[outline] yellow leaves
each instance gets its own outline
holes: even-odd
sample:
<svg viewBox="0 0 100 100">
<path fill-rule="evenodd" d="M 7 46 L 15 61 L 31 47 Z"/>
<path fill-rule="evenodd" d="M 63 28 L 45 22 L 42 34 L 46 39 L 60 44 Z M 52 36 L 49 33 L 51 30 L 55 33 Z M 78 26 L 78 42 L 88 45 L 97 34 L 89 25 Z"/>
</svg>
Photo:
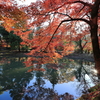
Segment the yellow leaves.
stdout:
<svg viewBox="0 0 100 100">
<path fill-rule="evenodd" d="M 13 30 L 12 27 L 14 26 L 15 22 L 13 19 L 5 17 L 2 17 L 3 22 L 4 21 L 3 25 L 8 32 L 12 31 Z"/>
<path fill-rule="evenodd" d="M 3 22 L 4 21 L 2 25 L 3 25 L 8 32 L 13 31 L 11 30 L 18 31 L 20 29 L 21 30 L 25 30 L 26 29 L 25 25 L 26 27 L 26 23 L 22 22 L 18 23 L 20 22 L 14 20 L 13 18 L 3 17 L 2 18 Z"/>
<path fill-rule="evenodd" d="M 8 31 L 19 29 L 21 30 L 25 30 L 27 27 L 27 20 L 26 22 L 27 18 L 26 14 L 22 11 L 23 10 L 17 7 L 12 5 L 0 4 L 0 9 L 1 7 L 0 11 L 1 15 L 0 16 L 0 20 L 3 20 L 4 21 L 3 25 L 6 29 Z"/>
</svg>

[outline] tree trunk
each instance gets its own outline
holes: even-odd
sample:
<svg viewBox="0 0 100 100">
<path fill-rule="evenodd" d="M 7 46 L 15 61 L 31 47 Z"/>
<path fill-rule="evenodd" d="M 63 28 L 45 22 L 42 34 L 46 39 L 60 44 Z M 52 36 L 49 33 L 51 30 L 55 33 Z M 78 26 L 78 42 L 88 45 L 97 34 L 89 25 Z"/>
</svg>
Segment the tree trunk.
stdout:
<svg viewBox="0 0 100 100">
<path fill-rule="evenodd" d="M 21 51 L 20 48 L 20 43 L 18 46 L 18 51 L 20 52 Z"/>
<path fill-rule="evenodd" d="M 98 73 L 100 76 L 100 51 L 99 47 L 98 34 L 98 13 L 100 2 L 100 0 L 95 0 L 95 2 L 92 9 L 91 14 L 91 31 L 90 29 L 91 34 L 91 38 L 92 42 L 93 52 L 94 56 L 95 66 L 97 69 L 99 73 Z"/>
<path fill-rule="evenodd" d="M 79 40 L 79 46 L 81 55 L 83 52 L 82 40 Z"/>
</svg>

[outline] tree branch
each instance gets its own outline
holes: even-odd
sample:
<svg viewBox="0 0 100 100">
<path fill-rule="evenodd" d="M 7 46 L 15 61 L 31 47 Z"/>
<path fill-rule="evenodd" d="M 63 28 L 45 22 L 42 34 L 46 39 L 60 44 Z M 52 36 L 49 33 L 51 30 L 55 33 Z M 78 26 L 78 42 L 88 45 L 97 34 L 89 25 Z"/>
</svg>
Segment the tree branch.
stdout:
<svg viewBox="0 0 100 100">
<path fill-rule="evenodd" d="M 83 21 L 87 23 L 89 25 L 90 25 L 90 21 L 89 21 L 85 19 L 78 18 L 74 19 L 71 18 L 71 19 L 61 21 L 61 22 L 58 26 L 54 32 L 47 45 L 45 49 L 44 48 L 44 52 L 48 47 L 54 36 L 61 25 L 62 23 L 70 21 Z"/>
<path fill-rule="evenodd" d="M 53 9 L 48 12 L 50 12 L 54 11 L 62 7 L 67 4 L 80 3 L 84 5 L 85 6 L 89 6 L 91 9 L 92 6 L 93 5 L 86 2 L 81 1 L 77 0 L 79 1 L 69 2 L 67 2 L 67 1 L 58 7 Z"/>
<path fill-rule="evenodd" d="M 34 15 L 45 15 L 45 14 L 49 15 L 50 12 L 55 11 L 60 8 L 64 6 L 65 5 L 69 4 L 80 3 L 84 5 L 85 6 L 90 6 L 88 7 L 92 8 L 92 4 L 90 4 L 86 2 L 81 1 L 77 0 L 79 1 L 69 2 L 67 2 L 67 1 L 58 7 L 51 10 L 42 14 L 38 13 L 34 13 Z"/>
<path fill-rule="evenodd" d="M 47 48 L 52 40 L 55 34 L 59 28 L 60 26 L 63 22 L 61 22 L 56 29 L 53 34 L 46 47 L 44 50 L 47 49 Z"/>
</svg>

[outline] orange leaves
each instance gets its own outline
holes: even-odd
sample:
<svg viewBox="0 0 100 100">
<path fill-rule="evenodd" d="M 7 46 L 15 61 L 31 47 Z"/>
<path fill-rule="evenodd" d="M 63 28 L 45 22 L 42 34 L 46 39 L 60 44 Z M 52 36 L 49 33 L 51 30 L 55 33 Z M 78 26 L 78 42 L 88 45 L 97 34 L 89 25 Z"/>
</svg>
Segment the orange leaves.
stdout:
<svg viewBox="0 0 100 100">
<path fill-rule="evenodd" d="M 32 30 L 28 30 L 27 32 L 27 29 L 24 33 L 22 30 L 17 30 L 19 29 L 15 30 L 14 34 L 15 34 L 21 37 L 23 40 L 24 41 L 29 38 L 29 34 L 33 33 L 32 32 Z"/>
<path fill-rule="evenodd" d="M 32 68 L 27 71 L 27 72 L 38 71 L 47 71 L 43 68 Z"/>
<path fill-rule="evenodd" d="M 55 0 L 45 0 L 44 3 L 44 5 L 46 9 L 50 9 L 54 8 L 58 0 L 53 1 Z M 60 1 L 61 0 L 59 0 L 59 1 Z"/>
<path fill-rule="evenodd" d="M 11 31 L 14 29 L 12 27 L 14 26 L 15 22 L 13 19 L 5 17 L 2 17 L 3 22 L 4 21 L 3 25 L 9 33 Z"/>
<path fill-rule="evenodd" d="M 7 4 L 5 5 L 10 6 L 11 5 L 13 0 L 0 0 L 0 4 Z"/>
<path fill-rule="evenodd" d="M 5 22 L 3 24 L 7 31 L 8 30 L 9 31 L 18 29 L 23 30 L 25 30 L 26 29 L 27 21 L 26 22 L 27 17 L 25 13 L 15 5 L 14 4 L 12 5 L 7 5 L 4 3 L 5 4 L 0 4 L 0 14 L 1 12 L 0 20 L 3 20 Z"/>
<path fill-rule="evenodd" d="M 9 64 L 10 62 L 7 58 L 4 58 L 0 59 L 0 64 L 4 64 L 5 63 Z"/>
<path fill-rule="evenodd" d="M 72 43 L 73 40 L 83 37 L 78 34 L 83 32 L 83 34 L 81 35 L 86 35 L 86 32 L 82 31 L 86 29 L 85 27 L 81 28 L 78 27 L 84 26 L 79 24 L 80 22 L 81 21 L 77 21 L 69 22 L 74 18 L 83 18 L 87 19 L 87 15 L 85 16 L 89 11 L 89 7 L 84 7 L 84 5 L 80 3 L 76 3 L 72 4 L 69 2 L 73 2 L 77 0 L 39 0 L 39 1 L 32 3 L 27 7 L 8 6 L 6 7 L 1 6 L 0 12 L 2 16 L 0 16 L 0 20 L 4 19 L 3 20 L 6 22 L 3 24 L 8 31 L 15 30 L 15 33 L 13 34 L 16 34 L 21 37 L 23 41 L 20 45 L 24 45 L 29 46 L 29 47 L 31 50 L 29 54 L 30 55 L 38 57 L 36 58 L 31 58 L 30 57 L 29 62 L 27 60 L 27 66 L 31 66 L 34 62 L 35 61 L 41 64 L 43 64 L 49 62 L 54 62 L 52 61 L 62 57 L 63 56 L 70 53 L 74 50 L 74 46 Z M 32 30 L 31 31 L 21 32 L 24 31 L 31 26 Z M 66 21 L 64 20 L 68 20 L 70 21 L 65 23 L 59 24 L 63 21 Z M 62 43 L 62 46 L 58 44 L 59 44 Z M 29 63 L 31 60 L 32 62 L 33 63 Z M 85 22 L 84 27 L 86 24 Z M 3 13 L 2 11 L 3 8 Z M 85 10 L 87 9 L 88 11 Z"/>
<path fill-rule="evenodd" d="M 30 57 L 28 57 L 27 61 L 26 61 L 23 63 L 27 66 L 26 67 L 34 66 L 33 65 L 32 61 L 34 61 L 34 58 Z"/>
<path fill-rule="evenodd" d="M 91 42 L 87 42 L 85 46 L 84 47 L 84 51 L 91 52 L 92 50 L 92 46 Z"/>
<path fill-rule="evenodd" d="M 62 66 L 55 64 L 47 64 L 46 67 L 50 69 L 55 69 L 56 70 Z"/>
<path fill-rule="evenodd" d="M 63 50 L 63 55 L 67 55 L 73 53 L 73 52 L 75 48 L 74 49 L 75 45 L 71 44 L 67 45 L 69 44 L 65 45 L 64 52 Z"/>
</svg>

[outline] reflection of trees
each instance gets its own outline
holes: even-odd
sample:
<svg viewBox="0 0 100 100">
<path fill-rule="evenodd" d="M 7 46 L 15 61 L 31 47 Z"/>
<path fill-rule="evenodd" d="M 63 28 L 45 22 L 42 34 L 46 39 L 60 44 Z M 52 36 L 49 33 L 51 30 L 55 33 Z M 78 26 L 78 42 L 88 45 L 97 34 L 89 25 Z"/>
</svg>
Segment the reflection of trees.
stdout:
<svg viewBox="0 0 100 100">
<path fill-rule="evenodd" d="M 71 61 L 73 60 L 63 59 L 59 61 L 58 65 L 54 64 L 50 64 L 45 67 L 50 68 L 51 68 L 55 69 L 55 71 L 57 74 L 56 73 L 57 77 L 56 75 L 58 83 L 62 83 L 66 82 L 73 81 L 74 75 L 74 66 L 75 68 L 74 64 L 75 66 L 74 60 L 71 64 Z M 46 73 L 50 73 L 52 69 L 49 69 L 49 72 L 47 69 L 48 72 Z M 50 66 L 51 66 L 52 67 L 50 67 Z M 54 77 L 54 76 L 53 75 L 53 77 Z"/>
<path fill-rule="evenodd" d="M 29 82 L 31 77 L 32 77 L 31 73 L 24 73 L 26 72 L 28 68 L 25 68 L 25 65 L 24 67 L 22 62 L 24 61 L 20 61 L 18 58 L 18 60 L 16 59 L 12 59 L 11 58 L 10 63 L 2 64 L 2 70 L 3 68 L 2 73 L 0 77 L 0 80 L 2 80 L 0 83 L 0 84 L 2 87 L 1 91 L 9 90 L 9 92 L 11 96 L 14 100 L 21 100 L 22 95 L 23 91 L 23 87 L 27 87 L 26 86 Z"/>
<path fill-rule="evenodd" d="M 72 95 L 70 95 L 67 93 L 66 93 L 63 95 L 58 95 L 54 90 L 49 88 L 45 88 L 43 87 L 45 83 L 45 80 L 44 82 L 42 75 L 44 74 L 42 72 L 38 71 L 36 73 L 36 82 L 34 82 L 32 86 L 30 86 L 26 89 L 23 91 L 25 92 L 22 100 L 59 100 L 63 98 L 63 100 L 74 100 Z M 52 76 L 49 77 L 49 79 L 52 84 L 56 84 L 57 82 L 56 78 L 57 74 L 55 69 L 54 69 L 48 74 Z"/>
<path fill-rule="evenodd" d="M 82 92 L 86 93 L 88 88 L 92 87 L 91 86 L 91 83 L 93 85 L 94 83 L 94 85 L 98 83 L 98 79 L 96 73 L 94 73 L 95 68 L 93 68 L 95 67 L 91 65 L 93 64 L 90 65 L 85 62 L 81 61 L 79 61 L 80 64 L 79 65 L 81 66 L 77 67 L 77 71 L 75 71 L 76 79 L 81 83 L 78 85 L 78 89 L 81 89 Z"/>
<path fill-rule="evenodd" d="M 57 70 L 53 69 L 51 70 L 53 71 L 51 71 L 49 79 L 53 86 L 54 89 L 54 85 L 58 83 L 58 77 Z"/>
<path fill-rule="evenodd" d="M 68 59 L 61 59 L 60 61 L 60 65 L 62 65 L 62 67 L 57 69 L 58 73 L 58 77 L 59 75 L 58 81 L 59 83 L 63 82 L 61 83 L 72 81 L 75 79 L 75 76 L 77 80 L 80 84 L 78 86 L 78 91 L 79 89 L 81 93 L 82 90 L 82 92 L 86 92 L 88 88 L 90 88 L 92 83 L 92 85 L 98 84 L 98 80 L 97 73 L 93 72 L 95 71 L 94 64 L 95 63 L 91 62 L 76 60 L 76 61 Z"/>
<path fill-rule="evenodd" d="M 56 69 L 47 69 L 46 73 L 47 71 L 47 77 L 52 84 L 54 89 L 55 84 L 59 83 L 58 82 L 58 77 L 59 79 L 58 74 Z M 52 64 L 51 63 L 51 65 L 52 65 Z M 54 65 L 54 64 L 53 63 L 53 65 Z"/>
<path fill-rule="evenodd" d="M 1 94 L 3 94 L 3 91 L 1 91 L 2 90 L 2 86 L 0 86 L 0 95 Z"/>
<path fill-rule="evenodd" d="M 100 67 L 95 67 L 95 69 L 99 72 L 97 73 L 99 81 L 100 81 Z"/>
<path fill-rule="evenodd" d="M 42 79 L 43 73 L 44 72 L 38 71 L 36 73 L 36 80 L 35 85 L 37 85 L 39 89 L 41 86 L 41 85 L 45 84 L 44 80 Z"/>
<path fill-rule="evenodd" d="M 49 80 L 52 84 L 54 88 L 55 83 L 56 84 L 59 83 L 63 83 L 71 81 L 74 81 L 75 79 L 76 78 L 80 84 L 78 84 L 78 88 L 80 91 L 80 92 L 84 90 L 84 92 L 86 92 L 88 88 L 89 88 L 91 83 L 88 81 L 90 80 L 92 83 L 93 84 L 97 83 L 97 78 L 96 73 L 95 75 L 93 71 L 94 69 L 94 64 L 92 62 L 88 62 L 80 61 L 79 60 L 75 61 L 71 59 L 63 59 L 59 60 L 57 64 L 51 64 L 49 63 L 44 65 L 44 67 L 41 67 L 45 69 L 45 72 L 44 72 L 38 68 L 37 66 L 37 70 L 39 71 L 42 71 L 43 73 L 42 72 L 42 77 L 44 77 L 44 78 Z M 88 76 L 89 78 L 90 79 L 85 78 Z M 39 79 L 41 79 L 40 77 Z M 42 79 L 41 81 L 43 81 Z"/>
<path fill-rule="evenodd" d="M 69 68 L 65 67 L 67 68 L 61 69 L 58 70 L 59 76 L 59 83 L 69 82 L 70 81 L 74 81 L 74 77 L 73 68 Z M 70 71 L 71 71 L 71 72 L 70 73 Z"/>
<path fill-rule="evenodd" d="M 57 98 L 55 99 L 59 100 L 59 98 L 67 98 L 69 95 L 67 93 L 61 96 L 60 94 L 60 96 L 52 89 L 43 87 L 45 84 L 45 80 L 43 79 L 47 79 L 52 83 L 53 87 L 58 83 L 63 83 L 71 81 L 74 81 L 75 77 L 80 83 L 78 86 L 79 89 L 88 89 L 90 83 L 86 80 L 86 75 L 88 75 L 92 81 L 93 83 L 97 82 L 96 78 L 97 80 L 96 74 L 93 73 L 93 71 L 94 67 L 92 66 L 93 64 L 91 63 L 80 61 L 79 60 L 75 61 L 74 60 L 66 59 L 59 60 L 57 64 L 50 63 L 46 64 L 34 64 L 34 65 L 30 71 L 33 71 L 32 75 L 31 73 L 24 74 L 30 67 L 29 68 L 25 68 L 23 65 L 23 60 L 20 60 L 23 58 L 17 59 L 8 60 L 4 66 L 3 61 L 0 65 L 1 67 L 0 72 L 0 80 L 3 80 L 0 82 L 1 88 L 0 86 L 1 93 L 6 90 L 10 90 L 11 97 L 15 100 L 21 100 L 22 96 L 24 100 L 37 100 L 35 99 L 42 100 L 49 100 L 48 97 L 51 100 Z M 36 82 L 34 82 L 33 86 L 31 86 L 26 89 L 27 84 L 29 83 L 30 79 L 32 76 L 33 73 L 36 77 Z M 66 96 L 67 94 L 68 96 Z M 66 100 L 68 99 L 64 99 Z"/>
<path fill-rule="evenodd" d="M 26 90 L 22 100 L 74 100 L 72 95 L 71 95 L 67 93 L 66 93 L 62 95 L 58 95 L 53 89 L 40 87 L 39 89 L 38 87 L 35 83 L 34 85 L 27 88 L 27 90 Z"/>
</svg>

